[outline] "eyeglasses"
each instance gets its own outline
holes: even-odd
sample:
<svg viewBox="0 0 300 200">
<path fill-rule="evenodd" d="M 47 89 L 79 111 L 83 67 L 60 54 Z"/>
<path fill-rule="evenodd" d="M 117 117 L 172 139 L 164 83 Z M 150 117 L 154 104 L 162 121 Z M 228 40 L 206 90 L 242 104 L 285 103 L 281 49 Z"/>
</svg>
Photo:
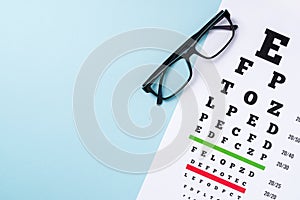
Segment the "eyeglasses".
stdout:
<svg viewBox="0 0 300 200">
<path fill-rule="evenodd" d="M 185 42 L 163 62 L 145 82 L 142 86 L 142 89 L 147 93 L 151 93 L 157 97 L 157 105 L 162 104 L 162 101 L 172 98 L 184 88 L 191 79 L 192 75 L 192 65 L 190 59 L 192 55 L 197 55 L 206 59 L 211 59 L 217 56 L 227 47 L 234 37 L 235 31 L 238 27 L 237 25 L 233 25 L 230 17 L 230 13 L 226 10 L 222 10 L 203 27 L 198 32 L 193 35 Z M 205 38 L 205 45 L 203 49 L 200 45 L 200 40 Z"/>
</svg>

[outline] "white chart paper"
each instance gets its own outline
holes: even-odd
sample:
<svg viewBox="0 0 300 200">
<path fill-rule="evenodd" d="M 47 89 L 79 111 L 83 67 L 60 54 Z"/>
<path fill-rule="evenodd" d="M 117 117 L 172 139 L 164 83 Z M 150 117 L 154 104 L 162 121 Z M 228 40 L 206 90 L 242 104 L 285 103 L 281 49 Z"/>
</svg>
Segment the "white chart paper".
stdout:
<svg viewBox="0 0 300 200">
<path fill-rule="evenodd" d="M 300 195 L 298 191 L 298 178 L 300 178 L 300 116 L 299 73 L 300 31 L 298 19 L 300 19 L 299 4 L 295 1 L 273 1 L 269 0 L 261 1 L 256 0 L 246 1 L 231 0 L 222 2 L 219 10 L 226 9 L 230 12 L 233 23 L 239 26 L 233 41 L 227 49 L 213 62 L 220 76 L 219 93 L 216 95 L 209 92 L 205 83 L 205 77 L 198 73 L 194 74 L 190 88 L 196 94 L 199 117 L 188 134 L 192 142 L 183 156 L 171 165 L 159 171 L 148 174 L 141 189 L 138 199 L 146 200 L 155 199 L 230 200 L 240 199 L 249 200 L 257 199 L 261 200 L 274 199 L 284 200 L 289 199 L 300 199 Z M 178 105 L 160 147 L 167 145 L 177 132 L 176 125 L 180 120 L 180 105 Z M 224 115 L 219 118 L 212 117 L 217 96 L 225 99 L 224 110 Z M 213 146 L 210 142 L 213 133 L 215 133 Z M 188 94 L 184 91 L 181 98 Z M 206 60 L 200 62 L 205 64 Z"/>
</svg>

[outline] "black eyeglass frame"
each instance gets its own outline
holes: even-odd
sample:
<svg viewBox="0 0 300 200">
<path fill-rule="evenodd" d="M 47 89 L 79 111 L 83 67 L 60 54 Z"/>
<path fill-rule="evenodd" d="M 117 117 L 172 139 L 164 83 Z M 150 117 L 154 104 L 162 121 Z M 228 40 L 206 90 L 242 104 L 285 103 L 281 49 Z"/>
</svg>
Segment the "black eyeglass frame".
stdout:
<svg viewBox="0 0 300 200">
<path fill-rule="evenodd" d="M 214 58 L 220 54 L 229 44 L 232 40 L 235 34 L 235 30 L 239 27 L 233 24 L 230 18 L 230 13 L 226 10 L 222 10 L 214 17 L 204 26 L 197 32 L 193 35 L 168 57 L 150 76 L 144 83 L 141 88 L 147 93 L 151 93 L 157 97 L 157 103 L 159 106 L 162 102 L 162 100 L 166 100 L 171 98 L 180 92 L 187 84 L 191 80 L 192 74 L 192 67 L 190 61 L 191 55 L 195 54 L 201 57 L 206 59 L 210 59 Z M 176 91 L 172 94 L 166 97 L 162 97 L 162 83 L 165 75 L 166 69 L 176 62 L 181 59 L 183 59 L 186 61 L 190 74 L 186 82 Z M 199 41 L 206 33 L 213 29 L 219 29 L 228 30 L 232 31 L 232 36 L 224 46 L 215 54 L 211 56 L 206 56 L 201 54 L 196 50 L 196 46 Z M 158 92 L 155 92 L 151 87 L 152 85 L 159 76 L 160 76 Z M 228 19 L 229 25 L 214 26 L 224 18 Z"/>
</svg>

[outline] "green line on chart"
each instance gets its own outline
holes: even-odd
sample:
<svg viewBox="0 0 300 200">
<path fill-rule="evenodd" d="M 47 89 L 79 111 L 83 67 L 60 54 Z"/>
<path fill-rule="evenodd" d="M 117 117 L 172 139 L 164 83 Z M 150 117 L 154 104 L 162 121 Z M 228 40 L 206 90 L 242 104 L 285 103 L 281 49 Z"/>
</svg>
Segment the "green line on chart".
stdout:
<svg viewBox="0 0 300 200">
<path fill-rule="evenodd" d="M 232 152 L 218 146 L 192 135 L 190 135 L 189 138 L 190 139 L 204 145 L 213 149 L 220 152 L 232 157 L 246 163 L 262 170 L 265 170 L 265 166 L 264 166 L 246 158 Z"/>
</svg>

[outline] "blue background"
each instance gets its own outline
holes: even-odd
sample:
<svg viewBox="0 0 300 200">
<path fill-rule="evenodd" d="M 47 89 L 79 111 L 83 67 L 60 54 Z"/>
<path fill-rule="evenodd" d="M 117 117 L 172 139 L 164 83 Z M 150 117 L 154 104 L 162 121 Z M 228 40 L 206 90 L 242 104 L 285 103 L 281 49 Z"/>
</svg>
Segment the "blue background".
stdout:
<svg viewBox="0 0 300 200">
<path fill-rule="evenodd" d="M 72 95 L 74 83 L 80 67 L 91 51 L 104 41 L 114 35 L 133 29 L 145 27 L 157 27 L 171 29 L 189 36 L 197 30 L 217 12 L 221 0 L 153 1 L 130 0 L 126 1 L 94 1 L 64 0 L 40 1 L 36 0 L 20 1 L 12 0 L 2 2 L 0 8 L 0 90 L 1 94 L 0 107 L 0 199 L 10 200 L 21 199 L 113 199 L 135 199 L 144 180 L 146 174 L 136 175 L 118 172 L 104 166 L 91 157 L 83 147 L 77 134 L 73 119 L 72 102 Z"/>
</svg>

